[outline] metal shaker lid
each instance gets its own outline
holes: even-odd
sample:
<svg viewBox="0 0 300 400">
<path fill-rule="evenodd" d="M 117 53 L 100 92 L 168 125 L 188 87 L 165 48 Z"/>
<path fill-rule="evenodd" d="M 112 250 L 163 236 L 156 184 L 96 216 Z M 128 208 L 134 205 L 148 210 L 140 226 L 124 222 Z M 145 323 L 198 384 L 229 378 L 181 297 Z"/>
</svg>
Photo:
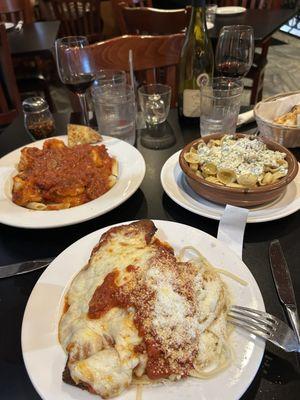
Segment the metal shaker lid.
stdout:
<svg viewBox="0 0 300 400">
<path fill-rule="evenodd" d="M 40 97 L 29 97 L 23 101 L 22 105 L 25 112 L 41 112 L 47 110 L 49 107 L 47 103 L 44 98 Z"/>
</svg>

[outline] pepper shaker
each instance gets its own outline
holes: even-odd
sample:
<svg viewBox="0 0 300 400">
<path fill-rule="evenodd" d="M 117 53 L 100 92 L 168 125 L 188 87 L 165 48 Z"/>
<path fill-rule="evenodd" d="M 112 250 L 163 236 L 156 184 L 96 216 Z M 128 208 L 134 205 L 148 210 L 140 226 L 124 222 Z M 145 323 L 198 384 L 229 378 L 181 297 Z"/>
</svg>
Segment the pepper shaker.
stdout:
<svg viewBox="0 0 300 400">
<path fill-rule="evenodd" d="M 31 97 L 24 100 L 22 104 L 24 113 L 24 119 L 25 127 L 28 133 L 35 139 L 41 139 L 46 138 L 52 135 L 55 130 L 55 126 L 53 117 L 49 109 L 47 102 L 41 97 Z"/>
</svg>

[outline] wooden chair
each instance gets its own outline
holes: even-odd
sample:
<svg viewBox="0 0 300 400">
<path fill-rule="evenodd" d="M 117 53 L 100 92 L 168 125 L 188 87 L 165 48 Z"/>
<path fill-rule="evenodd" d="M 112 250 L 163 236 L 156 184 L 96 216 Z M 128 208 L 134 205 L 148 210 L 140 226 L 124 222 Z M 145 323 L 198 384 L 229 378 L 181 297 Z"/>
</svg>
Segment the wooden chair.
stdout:
<svg viewBox="0 0 300 400">
<path fill-rule="evenodd" d="M 172 95 L 171 106 L 175 107 L 177 99 L 177 68 L 180 58 L 180 54 L 184 38 L 184 34 L 180 34 L 157 36 L 124 36 L 111 39 L 91 45 L 90 48 L 91 54 L 95 62 L 96 68 L 101 69 L 120 69 L 129 72 L 128 57 L 130 48 L 133 53 L 133 64 L 135 75 L 140 84 L 161 83 L 165 83 L 171 86 L 172 90 Z"/>
<path fill-rule="evenodd" d="M 111 0 L 111 2 L 115 18 L 121 34 L 126 34 L 127 32 L 126 24 L 125 23 L 121 9 L 119 5 L 121 3 L 125 4 L 128 7 L 136 8 L 145 7 L 152 7 L 152 0 Z"/>
<path fill-rule="evenodd" d="M 21 110 L 21 103 L 12 62 L 10 50 L 6 32 L 4 24 L 0 24 L 0 126 L 7 125 L 11 123 Z"/>
<path fill-rule="evenodd" d="M 21 56 L 19 57 L 13 57 L 13 63 L 17 78 L 17 82 L 20 92 L 33 93 L 37 94 L 42 93 L 46 99 L 52 111 L 56 110 L 55 109 L 50 93 L 48 81 L 44 76 L 44 60 L 38 57 L 31 57 Z M 19 20 L 23 20 L 25 24 L 34 22 L 34 12 L 31 0 L 0 0 L 0 21 L 10 21 L 16 24 Z"/>
<path fill-rule="evenodd" d="M 0 0 L 0 21 L 7 22 L 5 21 L 16 23 L 20 20 L 24 20 L 24 23 L 28 23 L 33 22 L 34 18 L 34 14 L 32 5 L 30 0 Z"/>
<path fill-rule="evenodd" d="M 103 0 L 43 0 L 43 14 L 48 13 L 49 19 L 53 19 L 54 18 L 61 21 L 61 25 L 59 35 L 60 37 L 65 36 L 75 36 L 82 35 L 87 36 L 90 42 L 94 42 L 103 39 L 102 31 L 103 29 L 103 21 L 101 17 L 100 5 Z"/>
<path fill-rule="evenodd" d="M 250 70 L 246 77 L 252 80 L 252 87 L 245 86 L 246 89 L 251 89 L 250 104 L 255 104 L 262 99 L 265 70 L 267 63 L 267 59 L 268 49 L 271 42 L 271 38 L 267 38 L 265 41 L 256 46 L 256 50 L 254 56 L 254 60 L 253 65 Z M 281 4 L 281 0 L 222 0 L 219 5 L 225 6 L 238 5 L 242 6 L 246 8 L 255 9 L 279 9 Z"/>
<path fill-rule="evenodd" d="M 118 5 L 123 18 L 125 29 L 124 34 L 138 34 L 159 35 L 172 34 L 184 31 L 188 23 L 188 13 L 186 9 L 166 10 L 147 7 L 129 7 L 124 3 L 119 3 Z"/>
</svg>

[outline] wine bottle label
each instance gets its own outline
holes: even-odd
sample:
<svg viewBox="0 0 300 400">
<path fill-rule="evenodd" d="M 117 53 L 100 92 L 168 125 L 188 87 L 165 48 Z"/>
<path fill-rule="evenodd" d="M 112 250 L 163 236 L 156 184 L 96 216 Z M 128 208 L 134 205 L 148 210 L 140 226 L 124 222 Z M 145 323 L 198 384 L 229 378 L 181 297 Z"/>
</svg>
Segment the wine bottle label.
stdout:
<svg viewBox="0 0 300 400">
<path fill-rule="evenodd" d="M 183 92 L 183 115 L 186 117 L 200 117 L 200 90 L 190 89 L 185 89 Z"/>
</svg>

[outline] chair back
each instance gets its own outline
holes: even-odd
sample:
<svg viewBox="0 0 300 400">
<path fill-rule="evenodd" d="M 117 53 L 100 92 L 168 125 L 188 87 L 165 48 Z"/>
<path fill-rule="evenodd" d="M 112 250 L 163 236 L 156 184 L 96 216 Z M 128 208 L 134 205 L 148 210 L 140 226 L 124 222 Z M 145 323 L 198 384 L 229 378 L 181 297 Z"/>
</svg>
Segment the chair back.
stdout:
<svg viewBox="0 0 300 400">
<path fill-rule="evenodd" d="M 16 24 L 19 20 L 23 20 L 25 23 L 29 23 L 33 22 L 34 18 L 34 14 L 33 7 L 30 0 L 0 0 L 0 21 L 5 22 L 12 22 Z"/>
<path fill-rule="evenodd" d="M 167 10 L 144 7 L 139 8 L 137 7 L 129 7 L 124 3 L 119 3 L 119 4 L 125 25 L 126 31 L 122 33 L 133 34 L 164 35 L 178 33 L 184 31 L 184 30 L 188 24 L 188 14 L 186 9 Z"/>
<path fill-rule="evenodd" d="M 134 8 L 147 7 L 152 7 L 152 0 L 111 0 L 111 2 L 115 19 L 118 26 L 122 34 L 126 34 L 128 32 L 127 31 L 124 19 L 122 13 L 120 5 L 120 3 L 125 4 L 125 6 Z"/>
<path fill-rule="evenodd" d="M 59 36 L 74 36 L 83 35 L 88 37 L 89 41 L 93 42 L 101 40 L 103 37 L 102 33 L 103 29 L 103 21 L 101 15 L 101 10 L 100 8 L 102 0 L 44 0 L 43 5 L 44 9 L 48 9 L 48 14 L 50 18 L 54 18 L 61 21 Z"/>
<path fill-rule="evenodd" d="M 0 24 L 0 125 L 6 125 L 12 122 L 21 110 L 21 102 L 19 92 L 17 86 L 9 45 L 5 28 L 4 24 Z"/>
<path fill-rule="evenodd" d="M 172 96 L 171 105 L 175 107 L 177 99 L 177 67 L 179 63 L 181 50 L 184 38 L 184 34 L 180 34 L 157 36 L 124 36 L 115 38 L 100 42 L 90 46 L 91 55 L 93 58 L 97 69 L 117 69 L 129 71 L 129 66 L 128 61 L 129 51 L 131 48 L 133 55 L 133 66 L 136 78 L 140 84 L 161 83 L 165 83 L 171 86 L 172 90 Z"/>
</svg>

